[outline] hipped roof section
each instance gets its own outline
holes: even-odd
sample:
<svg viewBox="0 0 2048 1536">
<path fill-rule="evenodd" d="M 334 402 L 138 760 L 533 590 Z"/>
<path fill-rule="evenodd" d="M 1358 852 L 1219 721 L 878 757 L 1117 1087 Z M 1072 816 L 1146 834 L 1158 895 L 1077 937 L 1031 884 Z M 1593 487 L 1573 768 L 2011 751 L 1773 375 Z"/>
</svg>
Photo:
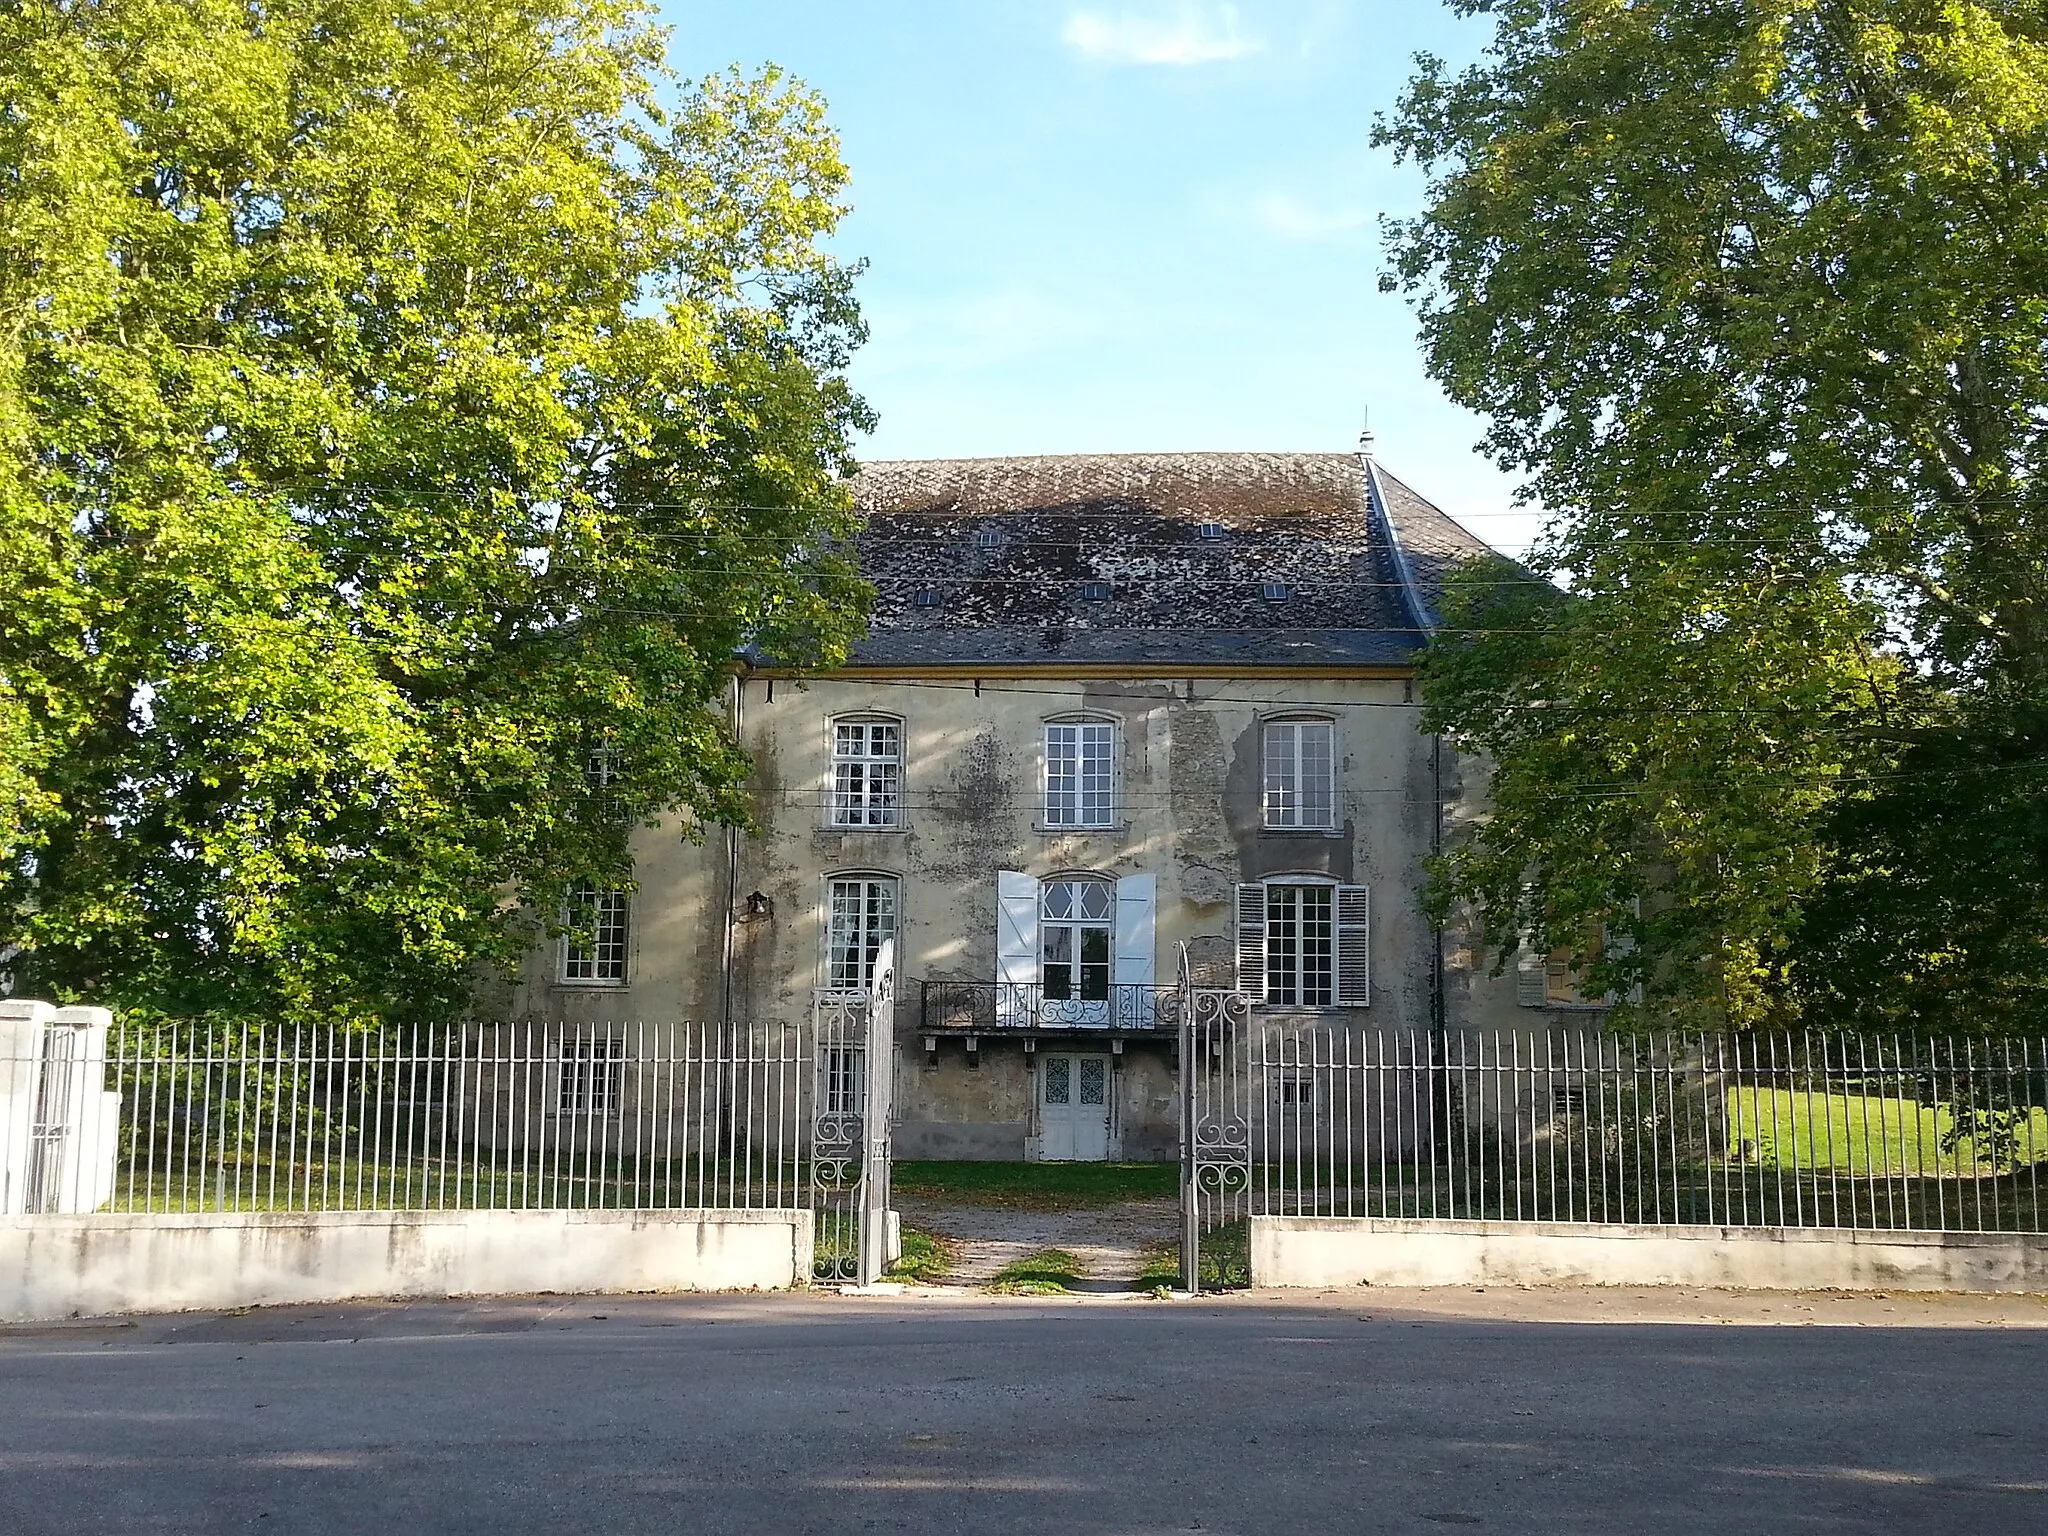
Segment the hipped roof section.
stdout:
<svg viewBox="0 0 2048 1536">
<path fill-rule="evenodd" d="M 867 635 L 855 646 L 851 666 L 1161 664 L 1325 667 L 1405 664 L 1433 626 L 1445 575 L 1457 561 L 1483 554 L 1488 546 L 1369 458 L 1352 454 L 1181 453 L 874 462 L 862 468 L 851 487 L 866 524 L 858 540 L 859 561 L 878 594 Z"/>
</svg>

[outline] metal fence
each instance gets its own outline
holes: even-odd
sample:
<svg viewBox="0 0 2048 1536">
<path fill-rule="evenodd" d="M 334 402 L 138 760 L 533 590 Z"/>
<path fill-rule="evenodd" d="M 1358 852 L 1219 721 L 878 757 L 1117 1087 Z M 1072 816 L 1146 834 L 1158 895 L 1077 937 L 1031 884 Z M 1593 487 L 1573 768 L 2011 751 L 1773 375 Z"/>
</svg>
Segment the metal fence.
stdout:
<svg viewBox="0 0 2048 1536">
<path fill-rule="evenodd" d="M 1269 1024 L 1246 1012 L 1197 1043 L 1195 1105 L 1209 1183 L 1203 1226 L 1215 1230 L 1253 1213 L 1464 1220 L 2041 1232 L 2048 1143 L 2048 1043 L 2040 1040 L 1932 1040 L 1775 1034 L 1629 1038 L 1594 1033 L 1433 1035 Z"/>
<path fill-rule="evenodd" d="M 31 1179 L 23 1210 L 93 1209 L 135 1212 L 611 1208 L 798 1207 L 811 1203 L 814 1110 L 834 1086 L 819 1081 L 809 1035 L 798 1027 L 695 1024 L 612 1026 L 526 1023 L 373 1033 L 180 1029 L 114 1031 L 99 1062 L 39 1061 L 45 1089 L 34 1097 L 36 1124 L 0 1128 L 0 1145 L 44 1149 L 61 1140 L 105 1148 L 106 1173 L 76 1181 L 92 1195 L 59 1202 Z M 50 1120 L 50 1082 L 89 1066 L 95 1091 L 70 1096 L 81 1107 L 74 1125 Z M 45 1149 L 31 1167 L 55 1165 Z"/>
</svg>

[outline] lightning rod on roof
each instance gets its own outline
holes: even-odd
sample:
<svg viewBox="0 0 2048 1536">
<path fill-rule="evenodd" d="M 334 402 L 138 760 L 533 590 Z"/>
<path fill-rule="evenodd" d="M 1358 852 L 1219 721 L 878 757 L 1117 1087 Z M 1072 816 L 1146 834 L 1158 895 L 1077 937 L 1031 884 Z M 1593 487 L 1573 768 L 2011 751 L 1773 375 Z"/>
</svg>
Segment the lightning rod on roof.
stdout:
<svg viewBox="0 0 2048 1536">
<path fill-rule="evenodd" d="M 1369 424 L 1369 408 L 1362 416 L 1362 425 L 1357 444 L 1358 451 L 1361 455 L 1370 456 L 1374 450 L 1375 438 Z"/>
</svg>

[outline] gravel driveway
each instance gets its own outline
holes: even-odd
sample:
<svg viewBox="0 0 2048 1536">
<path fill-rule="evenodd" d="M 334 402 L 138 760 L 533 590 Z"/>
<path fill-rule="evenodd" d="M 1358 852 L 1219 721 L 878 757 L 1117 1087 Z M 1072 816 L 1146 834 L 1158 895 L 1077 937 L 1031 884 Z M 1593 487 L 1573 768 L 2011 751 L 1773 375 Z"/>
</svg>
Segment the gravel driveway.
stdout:
<svg viewBox="0 0 2048 1536">
<path fill-rule="evenodd" d="M 1147 1199 L 1061 1211 L 1036 1210 L 929 1200 L 899 1194 L 895 1201 L 906 1225 L 945 1238 L 954 1259 L 944 1284 L 971 1287 L 986 1285 L 1002 1268 L 1042 1250 L 1055 1247 L 1074 1254 L 1083 1263 L 1086 1289 L 1128 1290 L 1152 1254 L 1178 1242 L 1179 1207 L 1172 1199 Z"/>
</svg>

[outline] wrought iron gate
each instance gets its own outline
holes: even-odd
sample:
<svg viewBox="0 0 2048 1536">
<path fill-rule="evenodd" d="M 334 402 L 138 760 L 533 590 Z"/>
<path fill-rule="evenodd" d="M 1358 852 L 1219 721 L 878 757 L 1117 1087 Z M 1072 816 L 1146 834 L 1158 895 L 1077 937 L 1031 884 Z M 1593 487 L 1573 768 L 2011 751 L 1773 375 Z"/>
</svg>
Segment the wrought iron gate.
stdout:
<svg viewBox="0 0 2048 1536">
<path fill-rule="evenodd" d="M 814 1276 L 820 1280 L 870 1285 L 880 1278 L 890 1263 L 890 1137 L 893 1114 L 895 961 L 894 942 L 885 942 L 876 958 L 871 986 L 861 991 L 820 991 L 814 994 L 813 1018 L 815 1077 L 812 1121 L 812 1205 L 816 1216 Z"/>
<path fill-rule="evenodd" d="M 1251 1180 L 1251 1106 L 1245 1060 L 1250 1019 L 1249 999 L 1235 990 L 1194 987 L 1186 944 L 1180 947 L 1176 1004 L 1179 1023 L 1181 1270 L 1184 1285 L 1191 1294 L 1201 1289 L 1203 1238 L 1245 1220 Z"/>
</svg>

